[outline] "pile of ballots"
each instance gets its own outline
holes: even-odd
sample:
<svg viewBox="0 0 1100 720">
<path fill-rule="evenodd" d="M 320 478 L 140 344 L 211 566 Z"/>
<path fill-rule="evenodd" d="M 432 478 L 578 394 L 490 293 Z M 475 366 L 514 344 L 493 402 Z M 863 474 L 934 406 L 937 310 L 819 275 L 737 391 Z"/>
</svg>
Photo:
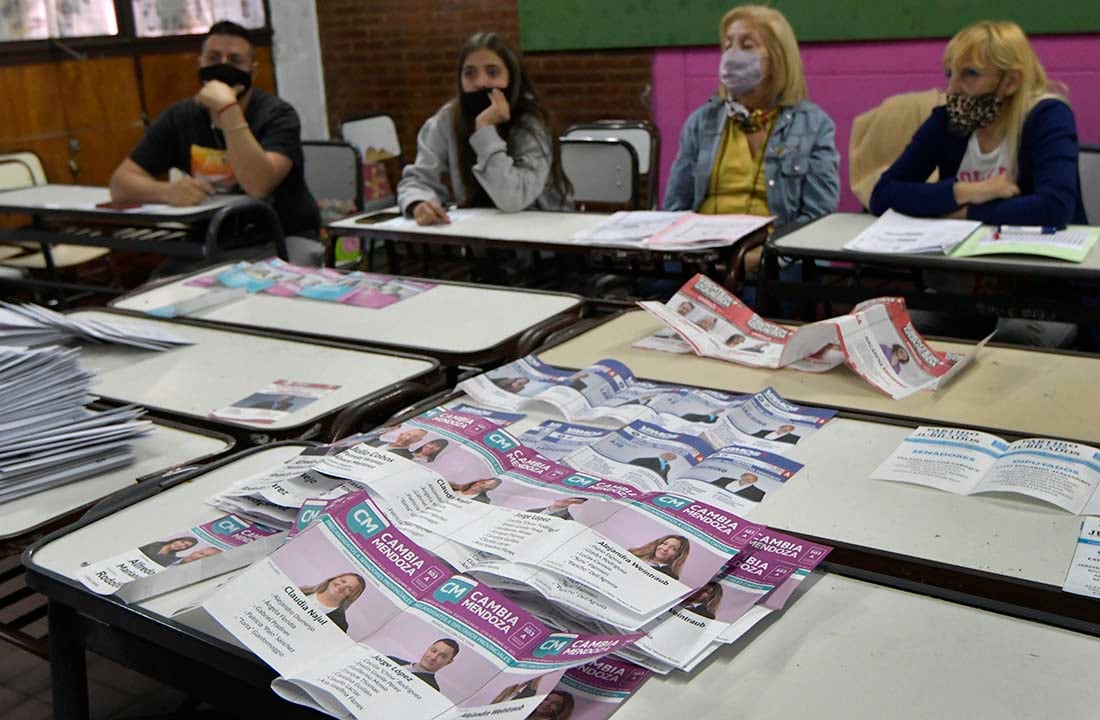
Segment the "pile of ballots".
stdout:
<svg viewBox="0 0 1100 720">
<path fill-rule="evenodd" d="M 150 432 L 153 424 L 139 419 L 144 412 L 141 408 L 125 407 L 99 412 L 84 407 L 94 399 L 88 392 L 94 375 L 80 369 L 77 363 L 79 350 L 52 346 L 33 349 L 0 346 L 0 504 L 47 489 L 80 480 L 131 463 L 134 458 L 130 443 L 134 437 Z"/>
<path fill-rule="evenodd" d="M 62 314 L 37 305 L 0 302 L 0 345 L 33 346 L 56 344 L 71 338 L 126 345 L 149 350 L 162 351 L 181 345 L 192 344 L 190 341 L 151 323 L 125 319 L 82 318 Z"/>
</svg>

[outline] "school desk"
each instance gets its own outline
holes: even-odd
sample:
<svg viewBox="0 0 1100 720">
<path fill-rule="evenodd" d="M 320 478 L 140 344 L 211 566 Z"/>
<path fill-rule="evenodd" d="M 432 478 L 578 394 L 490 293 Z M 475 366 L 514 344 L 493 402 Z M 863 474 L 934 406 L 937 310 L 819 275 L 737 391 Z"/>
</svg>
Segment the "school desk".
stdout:
<svg viewBox="0 0 1100 720">
<path fill-rule="evenodd" d="M 742 238 L 718 247 L 672 250 L 643 246 L 602 245 L 571 240 L 576 233 L 593 228 L 609 215 L 597 213 L 526 211 L 518 213 L 507 213 L 497 210 L 488 211 L 447 225 L 388 228 L 371 225 L 373 212 L 342 219 L 327 226 L 330 234 L 357 236 L 366 240 L 424 243 L 430 245 L 471 247 L 475 250 L 504 248 L 586 255 L 601 255 L 640 261 L 659 268 L 666 262 L 680 262 L 721 279 L 729 288 L 739 283 L 741 259 L 746 248 L 762 242 L 766 232 L 763 228 Z"/>
<path fill-rule="evenodd" d="M 204 325 L 261 329 L 275 333 L 340 341 L 431 356 L 449 367 L 465 366 L 490 367 L 526 354 L 552 332 L 578 320 L 584 308 L 584 300 L 575 295 L 409 278 L 413 281 L 433 283 L 432 288 L 382 308 L 375 309 L 302 298 L 287 298 L 264 293 L 252 293 L 181 319 Z M 117 309 L 145 312 L 202 296 L 210 289 L 188 284 L 197 278 L 215 276 L 233 266 L 227 263 L 161 284 L 149 285 L 111 303 Z"/>
<path fill-rule="evenodd" d="M 72 519 L 82 510 L 116 492 L 133 485 L 144 477 L 181 466 L 192 466 L 206 462 L 230 450 L 234 443 L 230 436 L 153 418 L 153 431 L 131 441 L 135 460 L 129 465 L 0 504 L 0 555 L 15 554 L 49 531 Z M 41 656 L 46 656 L 46 644 L 23 630 L 46 613 L 44 605 L 29 608 L 24 605 L 20 614 L 12 620 L 0 623 L 0 638 Z M 0 598 L 0 607 L 11 605 L 24 600 L 24 593 L 17 590 Z M 3 575 L 9 582 L 21 573 L 21 569 Z"/>
<path fill-rule="evenodd" d="M 1094 420 L 1094 408 L 1100 405 L 1100 383 L 1095 382 L 1100 363 L 1096 356 L 998 346 L 982 348 L 973 364 L 939 392 L 919 392 L 901 400 L 893 400 L 843 365 L 823 374 L 754 368 L 714 359 L 631 348 L 631 344 L 665 327 L 646 312 L 640 310 L 615 317 L 540 354 L 541 359 L 550 364 L 579 369 L 605 358 L 617 358 L 641 378 L 740 392 L 755 392 L 772 386 L 787 400 L 932 424 L 958 424 L 995 433 L 1068 439 L 1100 446 L 1100 426 Z M 932 339 L 930 343 L 939 350 L 967 353 L 972 345 Z"/>
<path fill-rule="evenodd" d="M 346 406 L 368 402 L 380 409 L 417 398 L 435 389 L 443 380 L 437 360 L 385 351 L 368 351 L 360 347 L 329 341 L 292 339 L 247 331 L 194 326 L 143 317 L 139 320 L 193 341 L 164 352 L 149 351 L 125 346 L 83 343 L 80 358 L 81 365 L 97 374 L 91 391 L 113 404 L 139 404 L 158 415 L 224 431 L 251 445 L 276 439 L 324 437 L 330 420 Z M 248 397 L 277 380 L 332 385 L 339 387 L 270 424 L 245 423 L 209 417 L 213 413 Z M 82 310 L 72 313 L 73 317 L 134 322 L 134 316 L 109 310 Z"/>
<path fill-rule="evenodd" d="M 674 710 L 704 718 L 726 718 L 730 712 L 753 718 L 818 717 L 834 718 L 1023 717 L 1047 713 L 1054 699 L 1066 717 L 1085 717 L 1100 698 L 1100 692 L 1081 680 L 1080 669 L 1100 661 L 1100 642 L 1097 638 L 820 571 L 804 582 L 783 612 L 767 618 L 738 643 L 721 650 L 695 673 L 653 678 L 619 710 L 623 717 L 648 717 Z M 277 464 L 300 452 L 301 445 L 281 444 L 248 450 L 203 470 L 134 489 L 73 526 L 41 540 L 24 558 L 31 584 L 49 597 L 52 688 L 56 718 L 82 720 L 88 716 L 85 649 L 101 654 L 233 712 L 269 713 L 279 717 L 320 717 L 276 698 L 268 686 L 275 673 L 250 653 L 211 634 L 208 627 L 170 618 L 171 612 L 199 601 L 219 580 L 215 578 L 131 605 L 87 592 L 75 578 L 82 564 L 141 545 L 164 530 L 163 516 L 169 512 L 182 528 L 216 518 L 220 512 L 204 504 L 206 498 L 235 480 Z"/>
<path fill-rule="evenodd" d="M 904 296 L 909 307 L 946 312 L 1095 324 L 1100 324 L 1100 253 L 1093 248 L 1081 264 L 1032 255 L 985 255 L 973 257 L 949 257 L 940 253 L 912 254 L 888 254 L 851 251 L 843 247 L 878 219 L 871 214 L 835 213 L 797 227 L 784 228 L 766 241 L 759 291 L 760 308 L 766 316 L 774 315 L 784 299 L 805 301 L 804 318 L 810 305 L 821 300 L 850 304 L 885 294 L 874 282 L 864 283 L 860 274 L 869 273 L 905 280 L 903 284 L 893 283 L 888 294 Z M 940 291 L 933 293 L 921 291 L 922 273 L 934 271 L 941 275 L 979 274 L 1004 280 L 1008 289 L 990 294 Z M 798 262 L 801 269 L 801 282 L 781 282 L 777 271 L 781 257 Z M 830 271 L 817 261 L 833 261 L 846 266 L 844 282 L 827 282 Z"/>
<path fill-rule="evenodd" d="M 286 258 L 286 247 L 281 224 L 270 204 L 242 195 L 219 195 L 200 205 L 188 207 L 146 205 L 125 209 L 100 206 L 111 201 L 109 189 L 103 187 L 50 184 L 0 192 L 0 214 L 32 215 L 33 223 L 29 228 L 0 230 L 0 242 L 39 243 L 45 256 L 48 280 L 43 283 L 26 280 L 23 284 L 55 286 L 67 289 L 82 289 L 59 279 L 48 248 L 52 245 L 61 244 L 100 247 L 131 252 L 150 253 L 175 258 L 216 259 L 230 229 L 238 218 L 248 218 L 261 224 L 265 236 L 274 242 L 278 256 Z M 87 286 L 99 293 L 110 288 Z"/>
</svg>

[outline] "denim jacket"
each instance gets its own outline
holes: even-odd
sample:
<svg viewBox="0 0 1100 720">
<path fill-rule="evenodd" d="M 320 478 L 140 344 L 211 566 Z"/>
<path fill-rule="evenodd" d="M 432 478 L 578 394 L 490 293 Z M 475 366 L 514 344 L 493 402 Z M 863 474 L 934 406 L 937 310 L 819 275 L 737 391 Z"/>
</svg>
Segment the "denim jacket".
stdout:
<svg viewBox="0 0 1100 720">
<path fill-rule="evenodd" d="M 834 141 L 835 125 L 823 110 L 808 100 L 789 107 L 783 107 L 776 118 L 765 150 L 765 171 L 768 209 L 776 218 L 776 228 L 795 222 L 805 222 L 836 211 L 840 194 L 839 157 Z M 664 210 L 697 210 L 704 200 L 727 118 L 723 99 L 714 97 L 690 115 L 682 131 L 677 155 L 671 169 L 663 204 Z"/>
</svg>

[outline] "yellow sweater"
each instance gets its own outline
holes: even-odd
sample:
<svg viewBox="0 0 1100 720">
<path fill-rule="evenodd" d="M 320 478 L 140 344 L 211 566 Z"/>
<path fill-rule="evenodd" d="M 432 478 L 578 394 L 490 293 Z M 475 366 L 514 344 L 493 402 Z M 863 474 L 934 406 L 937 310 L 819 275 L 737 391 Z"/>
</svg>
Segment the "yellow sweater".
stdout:
<svg viewBox="0 0 1100 720">
<path fill-rule="evenodd" d="M 727 119 L 713 169 L 708 184 L 708 193 L 697 212 L 704 214 L 746 214 L 762 216 L 768 215 L 766 174 L 763 169 L 764 151 L 767 141 L 766 135 L 758 156 L 753 157 L 746 135 L 736 124 Z M 769 136 L 774 120 L 774 116 L 766 125 Z"/>
</svg>

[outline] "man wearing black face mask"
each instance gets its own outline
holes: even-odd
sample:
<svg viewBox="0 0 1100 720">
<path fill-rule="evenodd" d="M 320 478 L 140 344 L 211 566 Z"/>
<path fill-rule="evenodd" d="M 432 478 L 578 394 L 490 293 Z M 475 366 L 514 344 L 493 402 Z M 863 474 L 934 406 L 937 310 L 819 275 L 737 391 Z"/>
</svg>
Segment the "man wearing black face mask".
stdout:
<svg viewBox="0 0 1100 720">
<path fill-rule="evenodd" d="M 143 138 L 115 172 L 109 185 L 114 200 L 172 204 L 176 206 L 197 205 L 216 191 L 243 192 L 254 198 L 267 198 L 272 202 L 287 236 L 316 236 L 320 223 L 319 208 L 305 185 L 298 114 L 288 103 L 251 85 L 255 67 L 253 47 L 246 30 L 233 22 L 221 21 L 212 26 L 203 44 L 199 64 L 200 89 L 197 94 L 170 107 L 148 128 Z M 174 167 L 186 174 L 177 180 L 160 180 Z"/>
</svg>

